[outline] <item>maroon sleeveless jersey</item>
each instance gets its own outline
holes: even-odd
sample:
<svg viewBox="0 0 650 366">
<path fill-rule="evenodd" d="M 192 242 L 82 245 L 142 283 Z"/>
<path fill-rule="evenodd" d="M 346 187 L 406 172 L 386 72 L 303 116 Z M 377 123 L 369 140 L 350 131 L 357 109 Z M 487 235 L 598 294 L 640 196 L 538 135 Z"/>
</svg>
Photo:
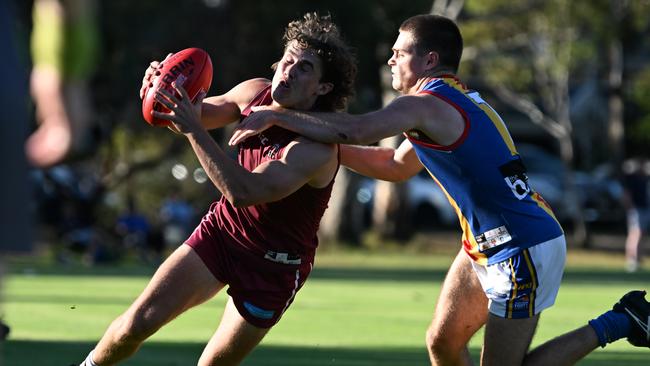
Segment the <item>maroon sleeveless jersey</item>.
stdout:
<svg viewBox="0 0 650 366">
<path fill-rule="evenodd" d="M 317 231 L 331 194 L 334 179 L 325 188 L 315 188 L 308 185 L 303 186 L 295 192 L 280 200 L 246 207 L 235 207 L 223 196 L 215 206 L 213 212 L 216 217 L 220 230 L 230 236 L 235 244 L 251 252 L 264 255 L 270 251 L 298 255 L 304 258 L 312 258 L 318 244 Z M 274 126 L 259 135 L 250 137 L 239 145 L 238 160 L 240 165 L 251 171 L 264 162 L 281 158 L 287 145 L 298 137 L 296 133 Z M 269 85 L 259 93 L 242 113 L 242 119 L 251 114 L 250 107 L 271 104 L 271 89 Z"/>
</svg>

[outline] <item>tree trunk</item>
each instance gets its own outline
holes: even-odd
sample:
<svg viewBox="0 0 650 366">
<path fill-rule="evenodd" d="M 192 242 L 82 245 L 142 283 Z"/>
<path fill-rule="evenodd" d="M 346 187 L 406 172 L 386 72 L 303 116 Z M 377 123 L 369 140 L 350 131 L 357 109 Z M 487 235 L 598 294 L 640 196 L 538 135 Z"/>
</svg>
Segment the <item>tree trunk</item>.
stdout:
<svg viewBox="0 0 650 366">
<path fill-rule="evenodd" d="M 356 246 L 360 245 L 361 241 L 361 235 L 364 229 L 363 225 L 364 209 L 361 203 L 357 200 L 356 195 L 360 178 L 346 168 L 341 167 L 336 177 L 328 207 L 321 221 L 319 232 L 319 236 L 323 241 L 325 245 L 329 242 L 343 242 L 349 245 Z"/>
<path fill-rule="evenodd" d="M 411 222 L 412 215 L 408 200 L 407 183 L 395 183 L 383 181 L 377 181 L 375 188 L 373 211 L 372 216 L 374 229 L 379 233 L 380 237 L 388 239 L 406 240 L 410 238 L 413 232 Z M 399 135 L 382 140 L 379 145 L 395 148 L 401 143 L 402 139 Z"/>
</svg>

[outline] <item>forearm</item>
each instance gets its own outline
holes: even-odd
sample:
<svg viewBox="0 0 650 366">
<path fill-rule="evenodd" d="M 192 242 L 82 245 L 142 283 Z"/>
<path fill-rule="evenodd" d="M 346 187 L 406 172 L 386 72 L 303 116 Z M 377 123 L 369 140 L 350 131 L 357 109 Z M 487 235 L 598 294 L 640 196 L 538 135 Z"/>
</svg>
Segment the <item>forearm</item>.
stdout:
<svg viewBox="0 0 650 366">
<path fill-rule="evenodd" d="M 242 167 L 226 155 L 207 132 L 203 129 L 186 135 L 201 165 L 212 182 L 221 193 L 235 206 L 247 206 L 258 203 L 257 193 L 259 193 L 260 182 L 254 182 L 254 178 L 253 174 Z"/>
<path fill-rule="evenodd" d="M 295 132 L 313 140 L 328 143 L 333 143 L 356 144 L 363 143 L 358 140 L 356 125 L 359 123 L 359 117 L 341 113 L 309 113 L 301 111 L 286 109 L 282 113 L 276 121 L 276 124 L 281 127 Z"/>
<path fill-rule="evenodd" d="M 365 176 L 386 181 L 397 182 L 408 179 L 410 175 L 406 174 L 399 163 L 395 159 L 395 149 L 383 147 L 341 145 L 341 163 L 356 172 Z"/>
<path fill-rule="evenodd" d="M 216 104 L 215 98 L 206 98 L 202 104 L 201 113 L 201 122 L 204 128 L 208 130 L 223 127 L 238 120 L 240 113 L 239 108 L 234 104 Z"/>
<path fill-rule="evenodd" d="M 367 145 L 388 137 L 397 135 L 410 129 L 418 128 L 421 120 L 421 110 L 429 111 L 428 105 L 422 106 L 423 102 L 420 98 L 410 97 L 412 98 L 399 98 L 383 109 L 367 113 L 355 115 L 344 113 L 307 112 L 287 109 L 277 111 L 271 119 L 275 124 L 317 141 L 346 144 Z"/>
</svg>

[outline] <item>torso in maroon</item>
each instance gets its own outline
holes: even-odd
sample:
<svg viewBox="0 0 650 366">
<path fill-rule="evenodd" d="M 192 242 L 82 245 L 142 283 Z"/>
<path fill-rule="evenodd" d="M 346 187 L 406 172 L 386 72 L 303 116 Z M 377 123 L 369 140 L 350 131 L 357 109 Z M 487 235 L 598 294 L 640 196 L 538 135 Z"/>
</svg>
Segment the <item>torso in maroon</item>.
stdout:
<svg viewBox="0 0 650 366">
<path fill-rule="evenodd" d="M 312 257 L 318 244 L 317 231 L 331 194 L 334 179 L 325 188 L 316 188 L 305 185 L 295 192 L 280 200 L 246 207 L 235 207 L 223 196 L 213 210 L 221 231 L 228 234 L 234 243 L 254 253 L 264 255 L 268 250 L 299 255 L 303 257 Z M 300 136 L 292 132 L 275 126 L 256 136 L 250 137 L 239 145 L 238 160 L 240 165 L 251 171 L 264 162 L 281 159 L 287 145 Z M 270 105 L 272 103 L 270 86 L 260 92 L 246 109 L 242 113 L 242 119 L 251 113 L 250 106 Z"/>
</svg>

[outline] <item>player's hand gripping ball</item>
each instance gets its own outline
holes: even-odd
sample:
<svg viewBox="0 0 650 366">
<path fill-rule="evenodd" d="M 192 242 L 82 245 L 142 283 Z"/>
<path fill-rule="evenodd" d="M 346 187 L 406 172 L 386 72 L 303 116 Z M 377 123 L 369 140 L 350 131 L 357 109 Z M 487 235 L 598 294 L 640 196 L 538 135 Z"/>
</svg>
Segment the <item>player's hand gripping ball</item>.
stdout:
<svg viewBox="0 0 650 366">
<path fill-rule="evenodd" d="M 208 92 L 211 84 L 213 71 L 211 60 L 209 56 L 204 50 L 197 48 L 187 48 L 176 53 L 170 56 L 160 63 L 157 74 L 149 85 L 144 91 L 142 101 L 142 111 L 144 119 L 151 125 L 167 127 L 172 125 L 170 121 L 165 120 L 153 117 L 151 113 L 153 110 L 169 114 L 169 110 L 154 99 L 156 91 L 162 88 L 176 94 L 177 97 L 180 97 L 171 84 L 175 82 L 177 86 L 184 88 L 193 102 L 198 94 L 202 91 Z"/>
</svg>

